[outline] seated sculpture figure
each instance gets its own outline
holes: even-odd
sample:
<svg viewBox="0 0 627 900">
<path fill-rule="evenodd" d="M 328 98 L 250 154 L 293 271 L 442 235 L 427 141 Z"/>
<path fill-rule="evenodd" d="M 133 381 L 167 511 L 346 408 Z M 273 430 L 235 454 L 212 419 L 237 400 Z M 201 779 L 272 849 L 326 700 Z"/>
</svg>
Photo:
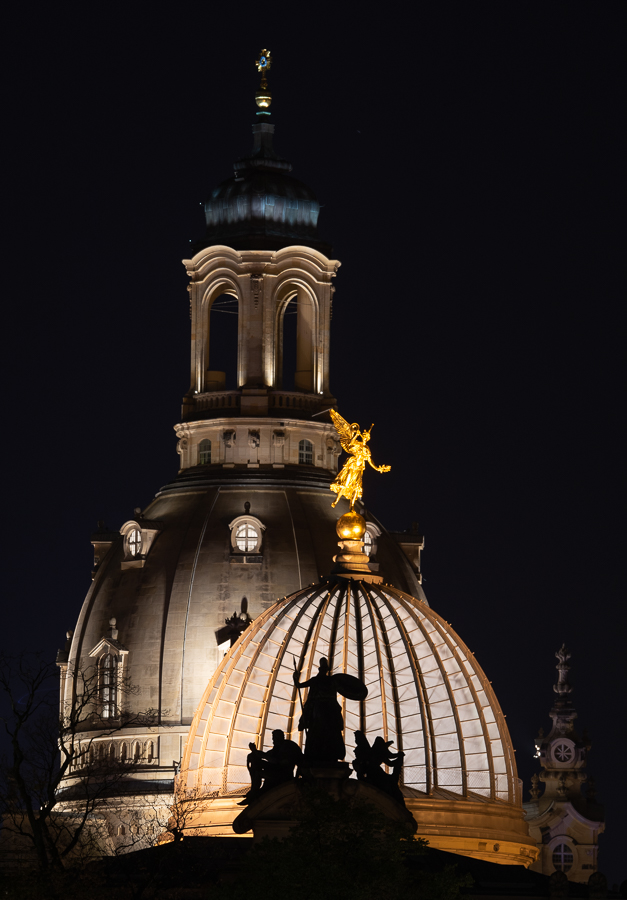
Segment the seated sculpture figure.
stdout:
<svg viewBox="0 0 627 900">
<path fill-rule="evenodd" d="M 353 766 L 358 778 L 385 792 L 404 805 L 404 799 L 399 786 L 399 782 L 404 756 L 404 752 L 392 753 L 389 749 L 393 742 L 391 741 L 385 742 L 382 736 L 377 736 L 371 746 L 363 731 L 355 731 L 355 757 Z M 385 764 L 392 768 L 392 772 L 386 773 L 381 767 Z"/>
<path fill-rule="evenodd" d="M 239 805 L 246 805 L 251 803 L 262 793 L 294 778 L 294 768 L 300 764 L 302 757 L 302 753 L 299 746 L 294 741 L 286 740 L 284 732 L 278 728 L 272 732 L 273 746 L 270 750 L 264 752 L 258 749 L 254 743 L 249 744 L 250 752 L 247 757 L 247 766 L 251 779 L 251 788 Z"/>
</svg>

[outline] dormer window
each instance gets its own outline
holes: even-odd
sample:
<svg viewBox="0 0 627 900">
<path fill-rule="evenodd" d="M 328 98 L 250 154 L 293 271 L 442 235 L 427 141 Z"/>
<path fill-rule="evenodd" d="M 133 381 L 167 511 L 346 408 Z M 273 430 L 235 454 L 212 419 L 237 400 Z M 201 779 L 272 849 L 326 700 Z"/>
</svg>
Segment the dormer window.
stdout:
<svg viewBox="0 0 627 900">
<path fill-rule="evenodd" d="M 118 718 L 120 705 L 120 692 L 124 679 L 124 666 L 128 651 L 118 640 L 118 631 L 115 618 L 110 618 L 109 623 L 109 633 L 90 651 L 89 656 L 95 660 L 95 668 L 97 679 L 97 711 L 103 720 L 108 720 Z"/>
<path fill-rule="evenodd" d="M 372 522 L 368 522 L 366 525 L 366 529 L 363 540 L 364 542 L 363 552 L 369 557 L 375 557 L 377 551 L 378 539 L 381 534 L 380 528 Z"/>
<path fill-rule="evenodd" d="M 203 439 L 199 444 L 198 453 L 198 465 L 206 465 L 211 464 L 211 441 L 207 439 Z"/>
<path fill-rule="evenodd" d="M 140 516 L 125 523 L 120 530 L 123 538 L 124 557 L 121 564 L 122 569 L 137 568 L 144 567 L 152 544 L 161 529 L 161 523 L 157 521 L 151 521 Z"/>
<path fill-rule="evenodd" d="M 108 651 L 100 658 L 99 663 L 101 711 L 102 717 L 106 719 L 111 718 L 115 718 L 117 714 L 117 692 L 118 680 L 117 676 L 118 658 Z"/>
<path fill-rule="evenodd" d="M 313 465 L 313 453 L 314 449 L 313 444 L 311 441 L 304 439 L 299 442 L 299 464 Z"/>
<path fill-rule="evenodd" d="M 229 526 L 231 533 L 231 544 L 232 550 L 235 555 L 245 554 L 260 555 L 265 526 L 255 517 L 248 515 L 243 515 L 232 521 Z"/>
<path fill-rule="evenodd" d="M 127 540 L 127 548 L 129 553 L 132 558 L 136 558 L 141 554 L 142 544 L 142 538 L 141 531 L 135 527 L 128 533 Z"/>
</svg>

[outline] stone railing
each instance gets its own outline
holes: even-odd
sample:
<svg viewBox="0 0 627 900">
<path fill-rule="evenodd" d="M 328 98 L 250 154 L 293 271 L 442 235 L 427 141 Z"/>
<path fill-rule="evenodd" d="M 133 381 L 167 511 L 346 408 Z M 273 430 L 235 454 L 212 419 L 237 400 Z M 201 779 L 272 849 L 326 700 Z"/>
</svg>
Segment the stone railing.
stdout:
<svg viewBox="0 0 627 900">
<path fill-rule="evenodd" d="M 294 391 L 270 390 L 268 394 L 268 415 L 273 416 L 283 415 L 294 418 L 306 418 L 330 405 L 329 401 L 312 394 Z M 235 411 L 241 409 L 241 391 L 237 390 L 213 391 L 195 395 L 191 401 L 191 408 L 195 411 L 214 410 L 219 415 L 223 409 L 227 415 L 229 410 Z"/>
<path fill-rule="evenodd" d="M 295 415 L 300 416 L 304 414 L 308 415 L 319 410 L 321 402 L 318 396 L 316 395 L 281 390 L 279 391 L 269 391 L 269 405 L 268 409 L 270 415 L 276 414 Z"/>
<path fill-rule="evenodd" d="M 239 408 L 241 399 L 241 395 L 240 391 L 234 390 L 229 391 L 218 391 L 194 395 L 194 407 L 197 410 L 214 409 L 232 409 Z"/>
</svg>

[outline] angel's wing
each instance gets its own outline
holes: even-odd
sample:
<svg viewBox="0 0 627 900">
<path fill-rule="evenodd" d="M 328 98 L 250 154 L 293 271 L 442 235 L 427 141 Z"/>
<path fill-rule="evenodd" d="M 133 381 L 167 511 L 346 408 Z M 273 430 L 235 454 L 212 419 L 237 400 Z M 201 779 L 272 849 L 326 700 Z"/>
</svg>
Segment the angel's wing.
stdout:
<svg viewBox="0 0 627 900">
<path fill-rule="evenodd" d="M 330 414 L 336 430 L 340 438 L 340 442 L 343 449 L 347 452 L 351 452 L 349 448 L 353 435 L 352 429 L 345 419 L 336 411 L 334 409 L 330 409 Z"/>
</svg>

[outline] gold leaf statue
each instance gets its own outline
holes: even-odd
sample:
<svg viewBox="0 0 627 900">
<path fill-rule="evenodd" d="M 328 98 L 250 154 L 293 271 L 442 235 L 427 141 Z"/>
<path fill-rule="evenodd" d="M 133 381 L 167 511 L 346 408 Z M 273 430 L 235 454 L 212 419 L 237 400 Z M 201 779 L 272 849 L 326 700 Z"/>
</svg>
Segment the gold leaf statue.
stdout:
<svg viewBox="0 0 627 900">
<path fill-rule="evenodd" d="M 357 500 L 361 498 L 363 493 L 362 480 L 366 462 L 378 472 L 388 472 L 392 467 L 388 465 L 376 466 L 372 462 L 370 450 L 367 445 L 372 427 L 367 431 L 361 431 L 357 423 L 349 424 L 340 414 L 331 408 L 330 412 L 333 423 L 339 436 L 342 447 L 350 456 L 329 488 L 338 495 L 332 506 L 334 507 L 343 495 L 348 499 L 352 510 Z"/>
</svg>

